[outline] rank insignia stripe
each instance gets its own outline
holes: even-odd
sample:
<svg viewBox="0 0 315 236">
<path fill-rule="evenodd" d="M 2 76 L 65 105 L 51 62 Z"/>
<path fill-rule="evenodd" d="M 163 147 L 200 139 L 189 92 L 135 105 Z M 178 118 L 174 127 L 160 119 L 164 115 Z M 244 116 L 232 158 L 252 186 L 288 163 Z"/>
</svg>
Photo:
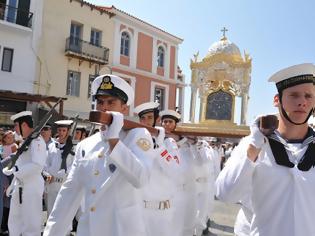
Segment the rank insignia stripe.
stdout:
<svg viewBox="0 0 315 236">
<path fill-rule="evenodd" d="M 148 151 L 151 147 L 150 141 L 149 140 L 144 138 L 141 138 L 137 140 L 136 144 L 144 151 Z"/>
</svg>

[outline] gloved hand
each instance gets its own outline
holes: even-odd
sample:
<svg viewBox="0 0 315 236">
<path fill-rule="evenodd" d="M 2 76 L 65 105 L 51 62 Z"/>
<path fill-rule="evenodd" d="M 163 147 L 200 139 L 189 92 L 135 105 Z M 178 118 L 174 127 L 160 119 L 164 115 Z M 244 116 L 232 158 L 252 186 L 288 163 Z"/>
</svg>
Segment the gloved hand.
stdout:
<svg viewBox="0 0 315 236">
<path fill-rule="evenodd" d="M 257 116 L 253 123 L 250 127 L 250 134 L 249 136 L 250 140 L 250 144 L 251 144 L 257 148 L 257 149 L 261 149 L 262 147 L 266 142 L 266 136 L 260 131 L 259 126 L 259 121 L 261 116 Z"/>
<path fill-rule="evenodd" d="M 9 176 L 13 174 L 17 171 L 17 167 L 15 166 L 10 169 L 7 167 L 6 167 L 1 171 L 7 176 Z"/>
<path fill-rule="evenodd" d="M 162 127 L 156 126 L 155 128 L 159 130 L 158 136 L 156 138 L 156 142 L 159 147 L 161 147 L 163 145 L 165 137 L 165 129 Z"/>
<path fill-rule="evenodd" d="M 114 112 L 112 111 L 110 112 L 112 116 L 113 117 L 112 122 L 109 126 L 106 127 L 106 130 L 102 131 L 102 135 L 105 140 L 112 139 L 117 139 L 119 138 L 119 134 L 122 128 L 124 123 L 124 119 L 123 114 L 122 114 L 118 112 Z"/>
</svg>

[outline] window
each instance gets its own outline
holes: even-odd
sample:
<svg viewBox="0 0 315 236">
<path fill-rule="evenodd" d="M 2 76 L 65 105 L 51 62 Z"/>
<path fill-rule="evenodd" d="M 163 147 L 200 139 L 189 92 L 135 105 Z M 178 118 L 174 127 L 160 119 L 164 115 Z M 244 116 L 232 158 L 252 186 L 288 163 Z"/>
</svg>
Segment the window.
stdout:
<svg viewBox="0 0 315 236">
<path fill-rule="evenodd" d="M 66 93 L 67 95 L 79 97 L 80 93 L 80 72 L 70 71 L 68 71 L 67 86 L 67 91 Z"/>
<path fill-rule="evenodd" d="M 164 60 L 165 52 L 163 47 L 161 46 L 159 46 L 158 49 L 158 66 L 160 67 L 164 67 Z"/>
<path fill-rule="evenodd" d="M 158 102 L 160 105 L 159 109 L 162 110 L 166 109 L 165 108 L 165 89 L 160 87 L 156 87 L 154 93 L 155 102 Z"/>
<path fill-rule="evenodd" d="M 125 56 L 129 56 L 130 40 L 129 34 L 127 32 L 123 32 L 121 35 L 121 41 L 120 54 Z"/>
<path fill-rule="evenodd" d="M 72 51 L 80 53 L 81 51 L 82 45 L 81 41 L 81 37 L 82 25 L 77 24 L 75 23 L 71 23 L 70 36 L 70 48 Z"/>
<path fill-rule="evenodd" d="M 89 75 L 88 84 L 88 98 L 92 97 L 91 96 L 91 89 L 92 83 L 96 77 L 96 75 Z"/>
<path fill-rule="evenodd" d="M 100 41 L 101 43 L 101 32 L 94 29 L 91 30 L 90 43 L 96 46 L 100 46 L 101 45 Z"/>
<path fill-rule="evenodd" d="M 10 0 L 4 1 L 6 0 L 0 0 L 0 19 L 3 19 L 9 22 L 28 27 L 31 27 L 31 23 L 32 15 L 29 11 L 30 7 L 30 0 Z"/>
<path fill-rule="evenodd" d="M 17 10 L 16 10 L 18 6 L 18 1 L 16 0 L 9 0 L 8 3 L 7 17 L 7 21 L 10 22 L 14 23 L 16 22 L 16 18 Z"/>
<path fill-rule="evenodd" d="M 3 48 L 2 65 L 1 70 L 3 71 L 10 72 L 12 71 L 12 67 L 13 55 L 14 50 L 9 48 Z"/>
</svg>

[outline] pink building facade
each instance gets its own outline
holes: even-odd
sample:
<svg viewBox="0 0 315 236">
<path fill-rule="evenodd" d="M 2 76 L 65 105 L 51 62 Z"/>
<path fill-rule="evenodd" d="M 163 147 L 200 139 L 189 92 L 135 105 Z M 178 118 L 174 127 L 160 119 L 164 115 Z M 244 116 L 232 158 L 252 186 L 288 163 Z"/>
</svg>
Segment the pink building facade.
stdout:
<svg viewBox="0 0 315 236">
<path fill-rule="evenodd" d="M 117 75 L 127 80 L 135 90 L 135 101 L 128 114 L 132 116 L 134 107 L 142 103 L 152 101 L 158 101 L 160 104 L 160 109 L 178 109 L 182 114 L 184 111 L 184 88 L 185 84 L 183 75 L 178 75 L 178 49 L 183 40 L 177 37 L 124 12 L 112 6 L 106 10 L 115 14 L 113 17 L 114 23 L 114 39 L 113 58 L 111 67 L 112 73 Z"/>
</svg>

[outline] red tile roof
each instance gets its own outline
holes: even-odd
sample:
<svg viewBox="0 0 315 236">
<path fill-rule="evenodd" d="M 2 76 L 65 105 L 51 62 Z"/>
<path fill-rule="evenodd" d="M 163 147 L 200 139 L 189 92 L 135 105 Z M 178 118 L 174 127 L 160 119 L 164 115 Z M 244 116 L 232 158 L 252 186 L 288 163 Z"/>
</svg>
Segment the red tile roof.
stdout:
<svg viewBox="0 0 315 236">
<path fill-rule="evenodd" d="M 85 5 L 90 7 L 92 11 L 93 7 L 94 8 L 98 10 L 102 13 L 108 14 L 111 17 L 115 15 L 113 12 L 111 12 L 107 11 L 104 7 L 104 9 L 100 8 L 97 6 L 89 2 L 82 0 L 70 0 L 70 2 L 75 1 L 82 4 L 81 5 L 81 6 Z"/>
<path fill-rule="evenodd" d="M 134 16 L 124 11 L 119 9 L 112 5 L 111 7 L 102 6 L 98 6 L 99 9 L 104 9 L 102 10 L 108 11 L 114 13 L 116 12 L 114 11 L 117 11 L 126 15 L 133 18 L 134 19 L 140 21 L 140 22 L 145 24 L 158 30 L 159 31 L 160 31 L 169 35 L 170 36 L 175 38 L 180 41 L 182 41 L 184 40 L 180 38 L 161 29 L 149 23 L 142 20 L 141 19 Z"/>
</svg>

